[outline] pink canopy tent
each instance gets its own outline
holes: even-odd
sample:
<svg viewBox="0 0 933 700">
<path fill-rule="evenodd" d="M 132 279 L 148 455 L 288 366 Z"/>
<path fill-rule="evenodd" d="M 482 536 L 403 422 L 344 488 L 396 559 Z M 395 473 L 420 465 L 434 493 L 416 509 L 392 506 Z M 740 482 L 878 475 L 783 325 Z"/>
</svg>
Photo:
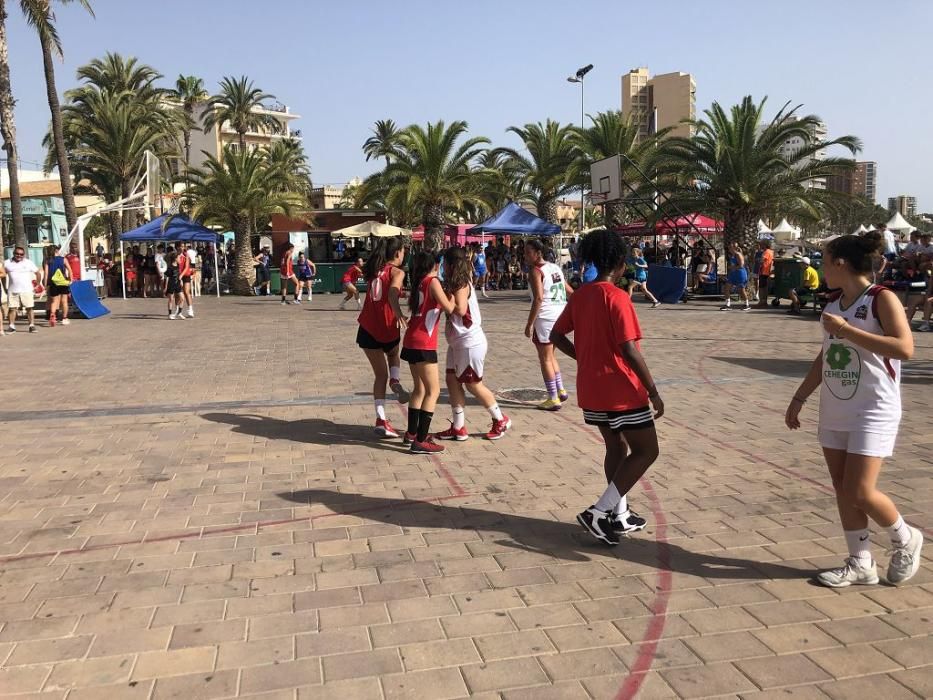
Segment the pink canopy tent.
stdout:
<svg viewBox="0 0 933 700">
<path fill-rule="evenodd" d="M 639 221 L 615 229 L 624 235 L 671 235 L 676 234 L 689 235 L 698 231 L 703 234 L 714 234 L 721 233 L 723 229 L 723 222 L 697 213 L 659 220 L 653 227 L 649 227 L 646 221 Z"/>
<path fill-rule="evenodd" d="M 468 234 L 467 231 L 476 225 L 470 223 L 460 224 L 446 224 L 444 232 L 444 238 L 447 243 L 453 245 L 464 245 L 468 243 L 488 241 L 495 238 L 488 235 L 484 237 L 480 234 Z M 424 237 L 424 226 L 421 225 L 412 229 L 412 241 L 422 241 Z M 508 236 L 503 237 L 508 239 Z"/>
</svg>

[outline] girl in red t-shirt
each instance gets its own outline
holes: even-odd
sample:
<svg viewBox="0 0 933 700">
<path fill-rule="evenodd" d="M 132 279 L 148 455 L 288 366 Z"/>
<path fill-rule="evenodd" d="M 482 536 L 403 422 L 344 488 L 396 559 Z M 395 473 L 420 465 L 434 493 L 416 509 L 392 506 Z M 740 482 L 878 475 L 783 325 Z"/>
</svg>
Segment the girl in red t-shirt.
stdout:
<svg viewBox="0 0 933 700">
<path fill-rule="evenodd" d="M 593 282 L 582 285 L 573 295 L 551 331 L 550 340 L 556 348 L 577 361 L 577 398 L 587 424 L 597 426 L 607 447 L 603 465 L 609 486 L 595 504 L 578 515 L 577 520 L 596 538 L 610 545 L 618 544 L 621 536 L 643 529 L 647 521 L 628 508 L 627 494 L 658 457 L 659 450 L 654 421 L 663 415 L 664 405 L 638 346 L 642 334 L 630 297 L 614 284 L 624 273 L 627 256 L 624 241 L 617 233 L 601 230 L 588 233 L 581 245 L 581 255 L 585 263 L 596 266 L 597 276 Z M 574 334 L 573 343 L 565 336 Z"/>
<path fill-rule="evenodd" d="M 363 273 L 367 281 L 367 291 L 361 312 L 358 318 L 359 327 L 356 340 L 357 344 L 364 352 L 374 371 L 373 393 L 376 416 L 374 431 L 382 438 L 395 438 L 400 437 L 385 414 L 385 403 L 387 383 L 400 403 L 408 403 L 409 395 L 400 382 L 400 360 L 399 356 L 400 330 L 407 328 L 407 319 L 402 312 L 399 302 L 405 274 L 401 267 L 405 253 L 404 243 L 401 237 L 379 240 L 364 266 Z"/>
<path fill-rule="evenodd" d="M 430 435 L 430 426 L 440 389 L 437 361 L 438 330 L 440 326 L 442 312 L 450 314 L 455 310 L 455 303 L 447 294 L 437 276 L 438 264 L 434 255 L 426 251 L 419 251 L 413 255 L 410 266 L 411 274 L 411 295 L 409 300 L 412 316 L 405 333 L 401 358 L 408 362 L 413 379 L 413 388 L 408 411 L 408 425 L 404 441 L 411 444 L 411 453 L 431 454 L 444 451 L 444 447 L 434 442 Z"/>
<path fill-rule="evenodd" d="M 345 310 L 347 301 L 348 303 L 351 299 L 355 301 L 359 310 L 361 307 L 360 295 L 356 285 L 358 279 L 363 276 L 363 268 L 364 264 L 362 259 L 358 259 L 344 274 L 342 278 L 342 283 L 345 296 L 339 306 L 340 310 Z"/>
</svg>

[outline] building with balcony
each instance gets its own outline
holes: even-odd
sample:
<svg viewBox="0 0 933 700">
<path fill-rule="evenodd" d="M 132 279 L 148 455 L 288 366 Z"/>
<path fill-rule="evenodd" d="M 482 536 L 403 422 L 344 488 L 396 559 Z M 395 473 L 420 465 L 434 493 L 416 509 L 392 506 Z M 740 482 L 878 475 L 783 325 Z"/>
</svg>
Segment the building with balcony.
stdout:
<svg viewBox="0 0 933 700">
<path fill-rule="evenodd" d="M 899 213 L 904 217 L 909 219 L 915 217 L 917 213 L 917 208 L 916 197 L 902 194 L 897 196 L 888 198 L 888 211 L 892 214 Z"/>
<path fill-rule="evenodd" d="M 310 203 L 312 208 L 316 210 L 328 210 L 352 208 L 354 203 L 350 201 L 352 189 L 358 187 L 362 182 L 361 178 L 355 177 L 350 182 L 343 184 L 326 184 L 322 186 L 312 188 L 310 195 Z"/>
</svg>

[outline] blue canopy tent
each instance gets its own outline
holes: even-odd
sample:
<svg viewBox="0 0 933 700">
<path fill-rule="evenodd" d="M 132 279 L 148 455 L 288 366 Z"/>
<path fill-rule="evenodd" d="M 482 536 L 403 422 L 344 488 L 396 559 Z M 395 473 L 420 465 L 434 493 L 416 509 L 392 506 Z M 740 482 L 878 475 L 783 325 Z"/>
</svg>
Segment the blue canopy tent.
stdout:
<svg viewBox="0 0 933 700">
<path fill-rule="evenodd" d="M 494 233 L 522 235 L 548 236 L 558 234 L 562 231 L 558 225 L 549 223 L 524 209 L 514 202 L 510 202 L 498 212 L 483 222 L 467 230 L 467 234 Z"/>
<path fill-rule="evenodd" d="M 122 262 L 125 258 L 123 247 L 123 242 L 201 242 L 213 244 L 215 278 L 217 298 L 220 296 L 220 286 L 217 251 L 218 234 L 211 230 L 181 214 L 160 216 L 131 231 L 121 234 L 120 238 L 121 248 L 121 275 L 123 283 L 123 298 L 126 299 L 126 289 L 125 270 Z"/>
</svg>

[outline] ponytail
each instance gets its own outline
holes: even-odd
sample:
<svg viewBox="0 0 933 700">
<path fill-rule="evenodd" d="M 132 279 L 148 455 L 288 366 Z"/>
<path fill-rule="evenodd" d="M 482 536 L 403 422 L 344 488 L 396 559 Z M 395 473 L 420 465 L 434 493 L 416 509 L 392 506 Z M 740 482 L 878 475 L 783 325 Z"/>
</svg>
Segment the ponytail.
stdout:
<svg viewBox="0 0 933 700">
<path fill-rule="evenodd" d="M 389 261 L 393 260 L 404 247 L 404 239 L 400 236 L 390 238 L 379 239 L 374 247 L 372 252 L 364 264 L 363 269 L 363 276 L 368 281 L 375 278 L 382 270 Z"/>
<path fill-rule="evenodd" d="M 420 296 L 420 285 L 423 280 L 433 269 L 436 262 L 433 254 L 422 250 L 415 253 L 412 257 L 410 265 L 411 293 L 409 299 L 409 307 L 412 313 L 417 313 L 421 303 Z"/>
</svg>

